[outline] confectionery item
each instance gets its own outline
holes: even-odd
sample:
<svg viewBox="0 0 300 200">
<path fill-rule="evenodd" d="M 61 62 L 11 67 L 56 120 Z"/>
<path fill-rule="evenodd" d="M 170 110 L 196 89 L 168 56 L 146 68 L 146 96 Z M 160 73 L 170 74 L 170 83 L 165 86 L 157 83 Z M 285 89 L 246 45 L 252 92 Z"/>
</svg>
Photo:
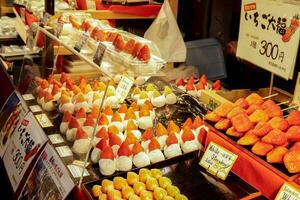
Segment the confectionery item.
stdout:
<svg viewBox="0 0 300 200">
<path fill-rule="evenodd" d="M 108 147 L 105 147 L 103 151 L 102 151 L 100 155 L 99 166 L 101 174 L 106 175 L 111 175 L 116 171 L 116 167 L 115 158 L 112 150 L 110 146 L 106 146 Z M 112 186 L 113 188 L 113 183 Z M 102 185 L 103 187 L 103 184 Z"/>
<path fill-rule="evenodd" d="M 118 170 L 123 171 L 129 171 L 132 167 L 132 155 L 131 151 L 127 142 L 123 142 L 120 147 L 118 151 L 118 156 L 116 160 L 116 165 Z"/>
<path fill-rule="evenodd" d="M 180 146 L 178 142 L 178 140 L 175 134 L 170 134 L 167 139 L 166 142 L 166 146 L 164 148 L 164 154 L 168 159 L 171 158 L 178 156 L 182 154 Z"/>
</svg>

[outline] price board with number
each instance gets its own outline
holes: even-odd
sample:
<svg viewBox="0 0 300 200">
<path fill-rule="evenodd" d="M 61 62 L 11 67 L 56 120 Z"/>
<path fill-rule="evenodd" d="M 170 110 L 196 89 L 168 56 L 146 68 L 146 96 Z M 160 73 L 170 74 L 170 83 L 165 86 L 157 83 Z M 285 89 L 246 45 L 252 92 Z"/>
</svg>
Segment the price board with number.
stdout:
<svg viewBox="0 0 300 200">
<path fill-rule="evenodd" d="M 120 102 L 122 103 L 127 96 L 133 84 L 133 78 L 131 78 L 127 76 L 122 76 L 122 77 L 117 87 L 116 91 L 116 95 L 119 99 L 119 103 Z"/>
<path fill-rule="evenodd" d="M 256 65 L 286 79 L 291 79 L 293 75 L 296 60 L 300 34 L 300 1 L 284 1 L 286 2 L 275 0 L 243 0 L 241 8 L 240 26 L 237 51 L 237 57 L 247 60 Z"/>
<path fill-rule="evenodd" d="M 238 156 L 219 145 L 213 142 L 210 142 L 202 158 L 201 159 L 199 164 L 206 169 L 210 173 L 215 176 L 223 180 L 225 180 L 227 177 Z"/>
<path fill-rule="evenodd" d="M 300 198 L 300 189 L 288 183 L 284 183 L 277 194 L 275 198 L 275 200 L 299 200 Z"/>
<path fill-rule="evenodd" d="M 35 119 L 32 113 L 28 112 L 24 119 L 19 122 L 14 132 L 11 140 L 4 155 L 3 160 L 5 168 L 14 192 L 17 190 L 20 183 L 22 179 L 27 178 L 24 175 L 34 158 L 42 147 L 43 147 L 47 140 L 47 138 L 43 131 Z"/>
</svg>

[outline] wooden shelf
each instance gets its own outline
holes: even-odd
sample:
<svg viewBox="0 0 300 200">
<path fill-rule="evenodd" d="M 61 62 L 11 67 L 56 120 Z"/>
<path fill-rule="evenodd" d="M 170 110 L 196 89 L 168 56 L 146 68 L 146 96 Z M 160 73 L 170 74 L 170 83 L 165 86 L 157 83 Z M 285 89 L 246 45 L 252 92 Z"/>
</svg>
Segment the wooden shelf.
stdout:
<svg viewBox="0 0 300 200">
<path fill-rule="evenodd" d="M 4 15 L 9 13 L 13 13 L 13 11 L 12 7 L 2 6 L 1 7 L 1 14 Z"/>
<path fill-rule="evenodd" d="M 76 12 L 76 13 L 80 12 L 87 13 L 91 14 L 93 18 L 98 19 L 152 19 L 156 18 L 156 15 L 154 15 L 147 17 L 133 15 L 125 14 L 116 13 L 108 10 L 76 10 L 74 11 L 68 11 L 69 12 Z M 65 11 L 56 11 L 56 14 L 54 15 L 58 16 L 65 12 L 67 11 Z"/>
</svg>

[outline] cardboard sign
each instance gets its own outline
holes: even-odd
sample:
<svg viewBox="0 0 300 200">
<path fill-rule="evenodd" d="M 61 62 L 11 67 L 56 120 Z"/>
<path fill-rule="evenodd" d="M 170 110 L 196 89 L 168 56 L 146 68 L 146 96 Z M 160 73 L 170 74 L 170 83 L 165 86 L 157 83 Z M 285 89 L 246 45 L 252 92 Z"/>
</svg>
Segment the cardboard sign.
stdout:
<svg viewBox="0 0 300 200">
<path fill-rule="evenodd" d="M 80 39 L 79 40 L 75 45 L 74 49 L 79 52 L 80 52 L 83 46 L 87 43 L 89 36 L 86 32 L 82 32 L 80 36 Z"/>
<path fill-rule="evenodd" d="M 106 46 L 100 42 L 99 41 L 98 46 L 96 52 L 93 59 L 93 62 L 99 66 L 101 66 L 101 65 L 104 55 L 106 48 Z"/>
<path fill-rule="evenodd" d="M 39 151 L 47 141 L 47 137 L 39 125 L 36 121 L 32 113 L 30 111 L 24 118 L 23 120 L 18 123 L 17 127 L 14 132 L 12 139 L 9 144 L 3 158 L 5 168 L 14 192 L 16 192 L 21 180 L 25 178 L 24 175 L 32 161 Z"/>
<path fill-rule="evenodd" d="M 51 145 L 48 143 L 38 159 L 36 164 L 27 181 L 19 198 L 20 199 L 65 199 L 71 191 L 75 185 L 69 174 L 67 169 Z"/>
<path fill-rule="evenodd" d="M 19 122 L 19 121 L 24 120 L 23 119 L 27 112 L 28 111 L 25 104 L 17 94 L 15 91 L 9 98 L 5 105 L 0 113 L 0 154 L 1 158 L 2 158 L 7 147 L 10 142 L 12 135 L 16 128 Z"/>
<path fill-rule="evenodd" d="M 300 30 L 299 25 L 300 21 L 297 17 L 300 13 L 300 2 L 294 1 L 291 3 L 286 1 L 254 0 L 243 0 L 241 8 L 240 26 L 237 51 L 237 56 L 248 61 L 273 73 L 286 79 L 292 79 L 296 60 L 300 34 Z"/>
<path fill-rule="evenodd" d="M 116 91 L 116 95 L 118 98 L 120 103 L 122 103 L 127 96 L 130 90 L 133 85 L 134 81 L 133 79 L 127 76 L 122 76 L 122 77 L 117 87 Z"/>
<path fill-rule="evenodd" d="M 295 88 L 293 98 L 293 103 L 297 104 L 298 106 L 299 104 L 298 110 L 300 110 L 300 72 L 298 73 L 298 77 L 297 79 Z"/>
<path fill-rule="evenodd" d="M 300 198 L 300 189 L 288 183 L 284 183 L 280 189 L 280 190 L 277 195 L 276 194 L 275 200 L 299 200 Z"/>
<path fill-rule="evenodd" d="M 199 164 L 206 169 L 210 173 L 215 176 L 223 180 L 225 180 L 226 179 L 228 175 L 238 156 L 224 148 L 213 142 L 210 142 L 210 143 L 205 152 Z"/>
</svg>

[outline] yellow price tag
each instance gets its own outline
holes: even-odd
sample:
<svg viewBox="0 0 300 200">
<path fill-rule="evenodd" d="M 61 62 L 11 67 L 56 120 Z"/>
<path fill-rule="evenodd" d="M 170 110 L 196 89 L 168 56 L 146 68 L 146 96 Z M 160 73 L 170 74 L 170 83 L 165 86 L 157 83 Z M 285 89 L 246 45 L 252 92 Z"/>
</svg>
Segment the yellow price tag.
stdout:
<svg viewBox="0 0 300 200">
<path fill-rule="evenodd" d="M 41 114 L 35 115 L 35 117 L 41 126 L 43 128 L 52 127 L 53 125 L 51 121 L 49 119 L 46 114 L 42 113 L 44 114 Z"/>
<path fill-rule="evenodd" d="M 133 85 L 134 79 L 128 76 L 123 75 L 117 87 L 116 91 L 116 95 L 119 99 L 119 102 L 122 103 L 127 96 L 130 90 Z"/>
<path fill-rule="evenodd" d="M 281 186 L 281 187 L 275 198 L 275 200 L 299 200 L 300 198 L 300 189 L 286 182 Z"/>
<path fill-rule="evenodd" d="M 223 180 L 225 180 L 227 177 L 238 156 L 235 154 L 226 149 L 219 145 L 211 141 L 208 147 L 200 161 L 199 164 L 206 169 L 210 173 L 215 176 Z"/>
</svg>

